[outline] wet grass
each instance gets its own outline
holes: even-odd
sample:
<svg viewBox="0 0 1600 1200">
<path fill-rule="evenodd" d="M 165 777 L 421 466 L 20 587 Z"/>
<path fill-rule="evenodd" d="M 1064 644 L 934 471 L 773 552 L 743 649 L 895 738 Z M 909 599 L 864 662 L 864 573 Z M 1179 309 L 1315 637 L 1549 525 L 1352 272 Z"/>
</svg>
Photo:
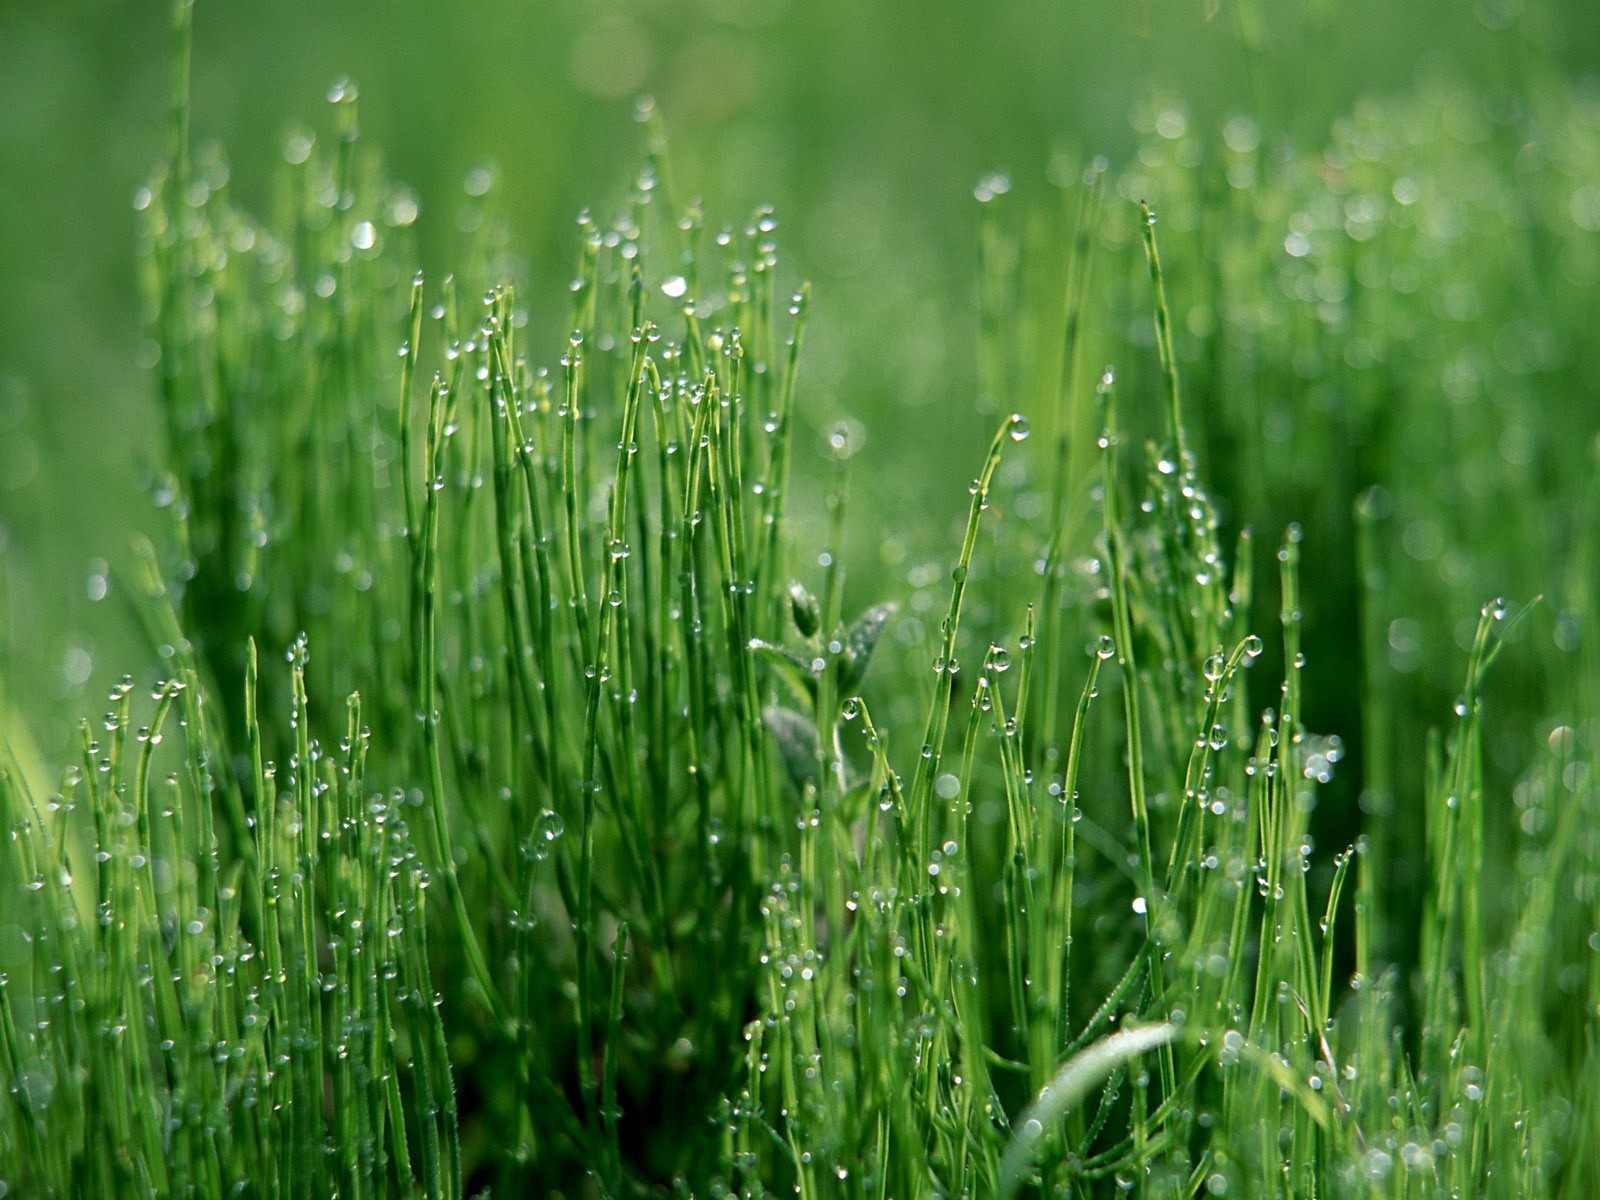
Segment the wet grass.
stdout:
<svg viewBox="0 0 1600 1200">
<path fill-rule="evenodd" d="M 1555 92 L 1499 113 L 1441 87 L 1356 113 L 1313 153 L 1263 144 L 1247 119 L 1207 132 L 1167 119 L 1130 169 L 1095 164 L 1040 213 L 990 179 L 980 187 L 980 376 L 1001 405 L 983 442 L 943 450 L 971 480 L 964 519 L 926 560 L 849 559 L 846 545 L 935 544 L 910 490 L 897 511 L 850 501 L 870 461 L 845 423 L 817 451 L 801 436 L 809 294 L 781 265 L 772 213 L 722 228 L 676 193 L 656 126 L 635 189 L 610 217 L 580 219 L 566 330 L 529 328 L 490 197 L 472 211 L 457 277 L 413 277 L 412 204 L 355 138 L 355 90 L 335 88 L 327 137 L 292 148 L 276 211 L 259 222 L 232 204 L 221 159 L 191 156 L 179 112 L 170 167 L 138 201 L 168 461 L 153 490 L 171 536 L 138 552 L 119 584 L 170 669 L 152 689 L 124 679 L 47 795 L 0 763 L 7 828 L 0 952 L 0 1177 L 16 1195 L 1586 1196 L 1594 1190 L 1600 906 L 1593 414 L 1579 401 L 1600 386 L 1585 295 L 1600 274 L 1594 97 Z"/>
</svg>

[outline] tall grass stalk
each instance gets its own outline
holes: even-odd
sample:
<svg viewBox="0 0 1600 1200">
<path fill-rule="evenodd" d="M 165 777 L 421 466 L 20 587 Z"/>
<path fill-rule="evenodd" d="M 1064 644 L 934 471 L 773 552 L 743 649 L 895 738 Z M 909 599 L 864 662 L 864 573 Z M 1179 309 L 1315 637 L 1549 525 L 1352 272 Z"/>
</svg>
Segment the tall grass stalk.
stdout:
<svg viewBox="0 0 1600 1200">
<path fill-rule="evenodd" d="M 416 273 L 414 199 L 387 181 L 357 136 L 354 87 L 334 88 L 331 139 L 292 144 L 272 214 L 258 221 L 234 204 L 220 156 L 190 150 L 180 55 L 170 164 L 140 197 L 141 253 L 167 445 L 153 493 L 168 529 L 122 579 L 167 670 L 150 690 L 123 679 L 47 797 L 1 758 L 0 1182 L 24 1195 L 1332 1196 L 1582 1196 L 1593 1190 L 1600 855 L 1596 821 L 1593 453 L 1486 395 L 1496 367 L 1473 353 L 1494 270 L 1452 257 L 1458 222 L 1503 220 L 1491 259 L 1563 230 L 1557 198 L 1596 166 L 1573 149 L 1526 199 L 1497 175 L 1452 196 L 1473 160 L 1428 132 L 1455 118 L 1424 99 L 1354 118 L 1313 167 L 1231 123 L 1220 146 L 1162 138 L 1121 178 L 1094 166 L 1041 257 L 1002 253 L 1014 230 L 1005 187 L 986 189 L 979 353 L 994 436 L 971 452 L 970 504 L 935 568 L 843 562 L 853 526 L 916 519 L 851 502 L 852 473 L 874 464 L 846 426 L 816 430 L 800 352 L 812 299 L 781 267 L 772 212 L 722 228 L 676 206 L 660 127 L 616 216 L 580 218 L 567 329 L 538 329 L 520 306 L 499 224 L 479 211 L 455 277 Z M 1500 351 L 1511 388 L 1592 382 L 1576 324 L 1556 316 Z M 1459 530 L 1495 527 L 1510 591 L 1546 574 L 1544 607 L 1466 601 L 1494 567 Z M 1264 542 L 1277 596 L 1257 595 L 1258 544 L 1241 517 L 1304 503 L 1306 523 Z M 1360 665 L 1357 726 L 1318 734 L 1319 690 L 1346 671 Z M 1487 520 L 1496 503 L 1536 517 L 1529 541 L 1572 547 L 1565 569 Z M 1402 254 L 1443 276 L 1442 316 L 1395 275 Z M 1538 446 L 1556 501 L 1519 475 Z M 1443 671 L 1465 680 L 1453 711 L 1431 691 Z M 1052 294 L 1048 315 L 1007 320 L 1031 294 Z M 1538 247 L 1551 280 L 1586 268 Z M 1506 452 L 1516 477 L 1487 479 L 1483 456 Z M 1345 572 L 1358 628 L 1336 626 Z M 791 505 L 816 473 L 817 513 Z"/>
</svg>

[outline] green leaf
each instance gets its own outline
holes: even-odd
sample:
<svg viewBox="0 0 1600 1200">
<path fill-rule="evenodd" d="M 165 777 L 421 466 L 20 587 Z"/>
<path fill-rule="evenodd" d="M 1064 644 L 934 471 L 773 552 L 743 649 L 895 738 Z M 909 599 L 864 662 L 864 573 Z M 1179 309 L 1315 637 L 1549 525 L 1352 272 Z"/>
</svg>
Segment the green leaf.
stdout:
<svg viewBox="0 0 1600 1200">
<path fill-rule="evenodd" d="M 803 792 L 807 783 L 817 781 L 820 743 L 814 723 L 803 714 L 780 706 L 768 706 L 763 711 L 763 720 L 776 742 L 781 757 L 796 788 Z"/>
<path fill-rule="evenodd" d="M 897 604 L 886 602 L 871 607 L 861 614 L 850 627 L 847 633 L 839 679 L 840 690 L 847 693 L 855 689 L 863 677 L 875 646 L 889 620 L 897 610 Z"/>
<path fill-rule="evenodd" d="M 815 702 L 818 673 L 814 665 L 815 659 L 806 657 L 786 647 L 756 638 L 747 643 L 748 649 L 772 662 L 799 700 Z"/>
<path fill-rule="evenodd" d="M 1078 1104 L 1091 1088 L 1118 1066 L 1139 1055 L 1175 1039 L 1180 1032 L 1177 1026 L 1166 1023 L 1127 1028 L 1104 1038 L 1081 1051 L 1062 1065 L 1024 1113 L 1013 1122 L 1014 1133 L 1000 1164 L 1000 1195 L 1007 1197 L 1014 1196 L 1022 1185 L 1045 1135 L 1058 1124 L 1063 1114 Z"/>
<path fill-rule="evenodd" d="M 821 611 L 819 601 L 804 585 L 797 581 L 789 583 L 790 615 L 797 632 L 803 637 L 808 639 L 815 636 L 821 624 Z"/>
</svg>

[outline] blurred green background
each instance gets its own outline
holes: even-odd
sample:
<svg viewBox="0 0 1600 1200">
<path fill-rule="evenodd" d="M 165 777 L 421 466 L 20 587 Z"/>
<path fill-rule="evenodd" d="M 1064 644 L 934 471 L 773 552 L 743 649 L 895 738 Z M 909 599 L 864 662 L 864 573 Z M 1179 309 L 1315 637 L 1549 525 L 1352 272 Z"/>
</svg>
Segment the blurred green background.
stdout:
<svg viewBox="0 0 1600 1200">
<path fill-rule="evenodd" d="M 1090 154 L 1125 165 L 1160 111 L 1215 130 L 1233 113 L 1251 113 L 1266 136 L 1322 146 L 1332 123 L 1364 97 L 1401 94 L 1423 76 L 1450 76 L 1470 95 L 1513 95 L 1528 78 L 1592 82 L 1600 59 L 1600 5 L 1502 0 L 1280 5 L 1172 0 L 1019 0 L 982 6 L 938 0 L 686 0 L 682 2 L 349 0 L 202 3 L 197 6 L 193 62 L 194 138 L 225 145 L 235 192 L 247 208 L 266 209 L 287 137 L 328 127 L 323 95 L 343 75 L 360 85 L 362 138 L 419 197 L 422 265 L 437 275 L 458 252 L 457 205 L 469 174 L 493 163 L 499 204 L 529 271 L 527 297 L 544 321 L 533 341 L 555 355 L 576 212 L 621 203 L 643 152 L 636 98 L 654 95 L 668 131 L 678 197 L 703 196 L 709 224 L 742 224 L 761 203 L 776 208 L 786 281 L 812 280 L 816 299 L 802 401 L 813 436 L 847 411 L 864 430 L 856 503 L 941 545 L 973 464 L 938 448 L 976 445 L 1005 399 L 977 397 L 978 179 L 1004 169 L 1018 194 L 1049 205 L 1053 181 L 1075 176 Z M 72 730 L 65 720 L 120 672 L 149 673 L 130 615 L 113 604 L 94 605 L 134 531 L 156 528 L 141 488 L 141 466 L 156 455 L 156 423 L 137 295 L 132 197 L 165 152 L 170 71 L 167 3 L 0 1 L 0 539 L 7 645 L 0 701 L 22 715 L 52 760 Z"/>
</svg>

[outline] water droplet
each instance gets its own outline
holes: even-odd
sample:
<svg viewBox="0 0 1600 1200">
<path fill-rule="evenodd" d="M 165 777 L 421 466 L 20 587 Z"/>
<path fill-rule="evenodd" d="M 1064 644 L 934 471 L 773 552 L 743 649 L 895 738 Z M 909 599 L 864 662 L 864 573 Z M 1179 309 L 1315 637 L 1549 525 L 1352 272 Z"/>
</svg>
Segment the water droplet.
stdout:
<svg viewBox="0 0 1600 1200">
<path fill-rule="evenodd" d="M 1014 442 L 1021 442 L 1027 439 L 1031 432 L 1026 418 L 1020 413 L 1013 413 L 1010 418 L 1008 433 L 1010 438 Z"/>
<path fill-rule="evenodd" d="M 561 837 L 565 831 L 563 818 L 552 810 L 546 809 L 541 812 L 538 823 L 538 831 L 543 840 L 547 842 L 553 842 Z"/>
<path fill-rule="evenodd" d="M 1103 661 L 1113 658 L 1116 653 L 1116 645 L 1113 638 L 1108 634 L 1101 636 L 1098 640 L 1095 651 L 1097 657 Z"/>
<path fill-rule="evenodd" d="M 974 188 L 974 197 L 979 203 L 986 204 L 1010 191 L 1012 185 L 1010 177 L 1002 172 L 995 172 L 983 177 Z"/>
</svg>

